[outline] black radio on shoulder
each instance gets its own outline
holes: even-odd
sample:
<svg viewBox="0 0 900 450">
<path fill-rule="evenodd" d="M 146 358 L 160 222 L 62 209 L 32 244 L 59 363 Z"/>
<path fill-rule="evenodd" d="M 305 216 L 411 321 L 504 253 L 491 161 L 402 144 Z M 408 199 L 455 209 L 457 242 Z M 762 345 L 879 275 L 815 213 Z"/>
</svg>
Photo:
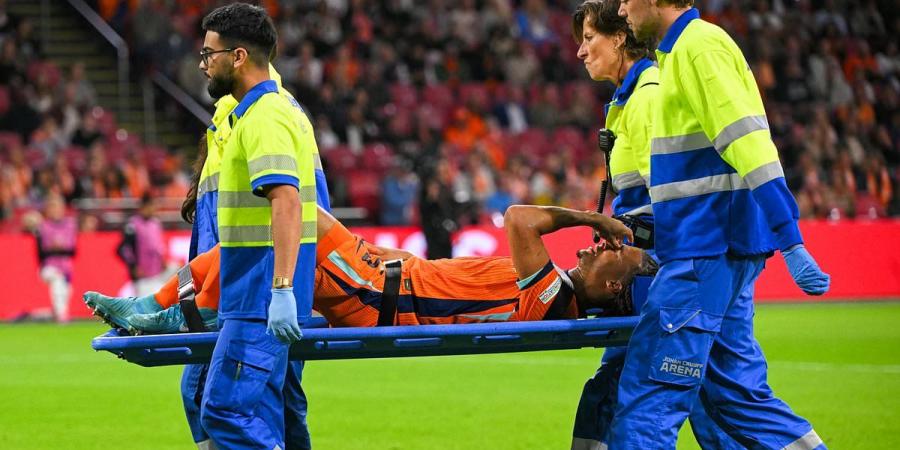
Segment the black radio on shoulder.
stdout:
<svg viewBox="0 0 900 450">
<path fill-rule="evenodd" d="M 606 128 L 598 130 L 598 148 L 602 151 L 608 155 L 612 150 L 615 144 L 616 136 L 614 132 Z"/>
<path fill-rule="evenodd" d="M 647 250 L 654 248 L 654 224 L 641 218 L 640 216 L 625 215 L 613 216 L 614 218 L 620 221 L 632 230 L 634 238 L 633 246 Z"/>
</svg>

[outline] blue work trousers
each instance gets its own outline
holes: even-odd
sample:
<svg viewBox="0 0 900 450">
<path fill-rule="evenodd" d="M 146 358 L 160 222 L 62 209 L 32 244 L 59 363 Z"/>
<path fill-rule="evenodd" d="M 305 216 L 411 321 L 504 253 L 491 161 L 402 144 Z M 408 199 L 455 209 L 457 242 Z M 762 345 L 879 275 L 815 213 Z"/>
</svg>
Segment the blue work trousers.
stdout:
<svg viewBox="0 0 900 450">
<path fill-rule="evenodd" d="M 750 449 L 784 449 L 800 450 L 825 449 L 824 444 L 806 420 L 793 413 L 787 405 L 776 397 L 767 383 L 767 365 L 761 349 L 753 335 L 753 317 L 752 286 L 764 266 L 765 256 L 746 257 L 720 256 L 675 260 L 664 263 L 650 288 L 647 304 L 631 338 L 620 380 L 616 410 L 609 445 L 609 449 L 674 449 L 678 431 L 699 397 L 711 418 L 736 441 Z"/>
<path fill-rule="evenodd" d="M 301 384 L 304 361 L 289 361 L 283 391 L 285 407 L 285 450 L 306 450 L 311 449 L 311 440 L 307 420 L 308 403 Z M 181 383 L 181 390 L 183 403 L 186 416 L 194 442 L 200 447 L 209 446 L 210 440 L 209 436 L 203 428 L 200 418 L 200 411 L 209 364 L 193 364 L 185 366 Z"/>
<path fill-rule="evenodd" d="M 287 368 L 289 346 L 266 332 L 266 320 L 255 320 L 228 319 L 223 322 L 208 371 L 201 409 L 201 424 L 218 449 L 284 449 L 284 400 L 282 392 Z"/>
<path fill-rule="evenodd" d="M 585 383 L 576 414 L 573 432 L 572 450 L 606 450 L 609 439 L 609 433 L 617 400 L 617 393 L 620 375 L 624 365 L 626 351 L 625 347 L 612 347 L 605 350 L 600 366 L 592 378 Z M 703 450 L 741 450 L 745 448 L 720 429 L 705 411 L 699 397 L 690 411 L 689 420 L 695 439 Z"/>
</svg>

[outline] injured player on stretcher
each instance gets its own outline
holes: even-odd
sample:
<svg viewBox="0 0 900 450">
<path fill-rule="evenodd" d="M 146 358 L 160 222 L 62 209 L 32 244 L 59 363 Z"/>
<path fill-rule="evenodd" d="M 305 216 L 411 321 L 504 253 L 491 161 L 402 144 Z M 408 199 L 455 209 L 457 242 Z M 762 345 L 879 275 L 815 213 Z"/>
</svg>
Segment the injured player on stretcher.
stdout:
<svg viewBox="0 0 900 450">
<path fill-rule="evenodd" d="M 319 208 L 317 222 L 318 239 L 313 309 L 326 318 L 331 327 L 372 327 L 378 322 L 386 276 L 384 260 L 403 259 L 394 324 L 401 325 L 526 321 L 583 317 L 588 309 L 601 308 L 606 316 L 631 314 L 630 283 L 635 275 L 653 275 L 657 268 L 655 261 L 643 250 L 621 243 L 632 238 L 630 230 L 618 221 L 595 212 L 517 204 L 507 210 L 504 224 L 512 257 L 467 257 L 433 260 L 419 258 L 405 251 L 374 246 L 353 234 L 334 217 Z M 156 294 L 145 297 L 110 297 L 94 292 L 84 293 L 84 302 L 112 326 L 123 328 L 134 334 L 184 333 L 188 328 L 179 300 L 179 276 L 174 276 Z M 219 298 L 219 250 L 217 246 L 207 253 L 199 255 L 182 270 L 182 286 L 191 286 L 185 279 L 189 269 L 195 294 L 195 303 L 204 327 L 211 331 L 216 329 L 216 314 Z M 574 226 L 588 226 L 598 231 L 605 241 L 577 251 L 578 265 L 568 270 L 559 269 L 551 260 L 540 236 Z"/>
</svg>

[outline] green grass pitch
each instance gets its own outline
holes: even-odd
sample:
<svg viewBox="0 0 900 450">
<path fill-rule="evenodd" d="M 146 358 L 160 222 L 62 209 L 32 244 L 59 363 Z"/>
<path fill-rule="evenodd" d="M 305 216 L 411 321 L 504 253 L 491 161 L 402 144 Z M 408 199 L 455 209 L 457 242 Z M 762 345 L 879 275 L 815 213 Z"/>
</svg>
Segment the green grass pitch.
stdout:
<svg viewBox="0 0 900 450">
<path fill-rule="evenodd" d="M 322 449 L 568 449 L 573 415 L 583 381 L 595 370 L 601 353 L 598 349 L 475 356 L 312 362 L 305 373 L 304 385 L 311 401 L 310 420 L 314 446 Z M 177 393 L 181 367 L 142 368 L 90 349 L 89 340 L 106 329 L 100 322 L 85 322 L 62 326 L 39 324 L 0 325 L 0 449 L 193 449 Z M 758 307 L 755 330 L 770 364 L 770 384 L 797 412 L 811 420 L 821 437 L 833 449 L 883 449 L 900 447 L 900 303 L 818 304 L 811 302 L 793 305 L 766 305 Z M 685 428 L 678 449 L 698 448 Z"/>
</svg>

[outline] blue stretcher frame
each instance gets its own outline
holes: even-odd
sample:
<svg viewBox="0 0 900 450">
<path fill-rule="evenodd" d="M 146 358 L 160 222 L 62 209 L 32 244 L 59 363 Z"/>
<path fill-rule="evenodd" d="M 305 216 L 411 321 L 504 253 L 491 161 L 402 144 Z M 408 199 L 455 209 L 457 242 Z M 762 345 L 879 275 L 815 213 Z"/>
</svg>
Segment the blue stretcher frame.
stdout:
<svg viewBox="0 0 900 450">
<path fill-rule="evenodd" d="M 303 339 L 291 346 L 290 355 L 291 360 L 321 360 L 479 354 L 625 346 L 638 320 L 637 316 L 568 320 L 554 320 L 527 322 L 505 322 L 470 324 L 329 328 L 324 318 L 314 318 L 304 325 Z M 122 330 L 113 330 L 92 339 L 92 347 L 98 351 L 108 351 L 127 361 L 146 367 L 203 363 L 209 362 L 218 336 L 217 332 L 130 336 Z M 632 294 L 635 305 L 640 305 L 646 297 L 651 278 L 638 276 L 633 283 Z"/>
</svg>

